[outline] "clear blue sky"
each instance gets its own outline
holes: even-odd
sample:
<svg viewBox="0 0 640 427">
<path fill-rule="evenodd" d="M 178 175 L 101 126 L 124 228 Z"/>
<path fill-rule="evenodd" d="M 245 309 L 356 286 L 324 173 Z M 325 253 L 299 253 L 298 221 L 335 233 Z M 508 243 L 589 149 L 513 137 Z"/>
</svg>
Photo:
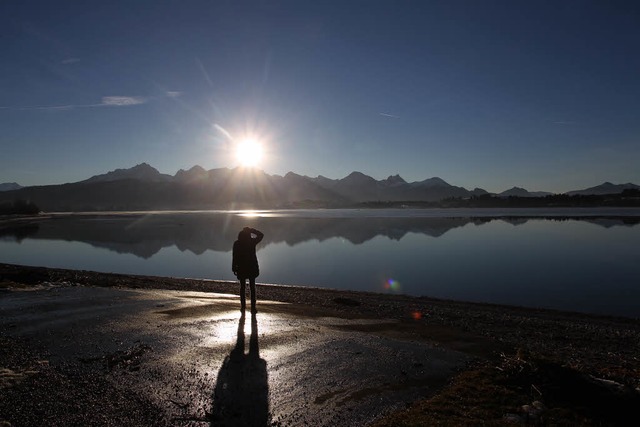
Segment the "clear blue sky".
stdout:
<svg viewBox="0 0 640 427">
<path fill-rule="evenodd" d="M 249 132 L 262 140 L 268 150 L 260 167 L 270 174 L 296 173 L 340 179 L 355 169 L 379 179 L 398 173 L 409 182 L 438 176 L 455 185 L 499 192 L 517 184 L 530 190 L 564 191 L 588 187 L 607 181 L 640 183 L 640 2 L 585 1 L 257 1 L 20 1 L 0 1 L 0 181 L 32 185 L 71 182 L 111 170 L 146 162 L 169 175 L 197 164 L 207 169 L 236 166 L 231 146 Z"/>
</svg>

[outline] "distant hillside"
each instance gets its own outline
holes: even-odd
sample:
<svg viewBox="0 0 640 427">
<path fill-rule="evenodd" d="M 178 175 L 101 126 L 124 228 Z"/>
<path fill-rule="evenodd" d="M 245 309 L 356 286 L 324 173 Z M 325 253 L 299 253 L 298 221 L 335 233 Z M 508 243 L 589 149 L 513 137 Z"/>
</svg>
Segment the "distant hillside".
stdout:
<svg viewBox="0 0 640 427">
<path fill-rule="evenodd" d="M 144 163 L 131 169 L 121 169 L 79 182 L 61 185 L 35 186 L 0 193 L 0 201 L 19 199 L 34 201 L 44 211 L 164 210 L 171 209 L 222 209 L 290 207 L 305 201 L 312 201 L 323 206 L 343 205 L 349 203 L 342 196 L 321 187 L 308 179 L 292 173 L 284 177 L 268 175 L 261 171 L 248 171 L 241 169 L 215 169 L 204 171 L 197 168 L 177 173 L 175 177 L 163 175 Z"/>
<path fill-rule="evenodd" d="M 175 176 L 163 174 L 148 164 L 143 163 L 128 169 L 118 169 L 78 182 L 69 184 L 31 187 L 3 192 L 1 200 L 10 200 L 17 198 L 34 201 L 45 211 L 192 209 L 323 207 L 342 207 L 370 201 L 394 202 L 399 201 L 424 201 L 435 202 L 445 198 L 466 197 L 486 193 L 483 189 L 468 190 L 450 185 L 440 178 L 432 178 L 420 182 L 408 183 L 398 175 L 379 181 L 360 172 L 354 172 L 344 178 L 335 180 L 323 177 L 312 178 L 289 172 L 284 176 L 270 175 L 258 170 L 232 169 L 225 168 L 206 170 L 199 166 L 177 172 Z"/>
<path fill-rule="evenodd" d="M 640 187 L 633 184 L 615 185 L 608 183 L 589 189 L 551 196 L 546 192 L 531 192 L 516 186 L 495 196 L 480 188 L 470 191 L 465 188 L 451 185 L 438 176 L 410 183 L 397 174 L 380 181 L 360 172 L 353 172 L 340 180 L 320 176 L 313 178 L 290 172 L 283 176 L 267 174 L 261 170 L 220 168 L 207 170 L 197 165 L 188 170 L 179 170 L 174 176 L 163 174 L 144 162 L 129 169 L 118 169 L 78 182 L 69 184 L 15 188 L 0 192 L 0 202 L 6 203 L 21 199 L 35 204 L 44 211 L 164 210 L 289 208 L 344 207 L 364 206 L 372 207 L 420 206 L 424 207 L 542 206 L 555 204 L 565 206 L 583 205 L 596 206 L 601 202 L 594 198 L 576 199 L 585 195 L 627 191 L 637 191 Z M 621 198 L 606 203 L 636 204 L 633 194 L 627 194 Z"/>
<path fill-rule="evenodd" d="M 15 190 L 22 188 L 23 187 L 14 182 L 10 182 L 12 183 L 1 183 L 0 186 L 0 192 Z"/>
<path fill-rule="evenodd" d="M 452 197 L 471 197 L 475 191 L 487 192 L 481 189 L 477 189 L 472 192 L 460 187 L 453 186 L 436 177 L 419 182 L 408 183 L 398 175 L 390 176 L 386 179 L 378 181 L 360 172 L 354 172 L 343 179 L 333 180 L 320 176 L 316 178 L 308 178 L 322 187 L 335 192 L 346 199 L 356 202 L 385 201 L 437 201 Z"/>
<path fill-rule="evenodd" d="M 621 184 L 613 184 L 609 182 L 606 182 L 600 185 L 582 190 L 578 190 L 570 191 L 565 194 L 570 195 L 596 195 L 617 194 L 621 193 L 625 190 L 640 190 L 640 186 L 631 183 Z"/>
<path fill-rule="evenodd" d="M 552 194 L 553 193 L 540 191 L 535 192 L 531 192 L 523 188 L 519 187 L 512 187 L 512 188 L 496 195 L 499 197 L 544 197 Z"/>
<path fill-rule="evenodd" d="M 108 173 L 94 176 L 86 180 L 80 182 L 87 183 L 110 182 L 121 180 L 130 179 L 153 182 L 167 182 L 173 180 L 172 176 L 160 173 L 160 172 L 146 163 L 142 163 L 129 169 L 117 169 Z"/>
</svg>

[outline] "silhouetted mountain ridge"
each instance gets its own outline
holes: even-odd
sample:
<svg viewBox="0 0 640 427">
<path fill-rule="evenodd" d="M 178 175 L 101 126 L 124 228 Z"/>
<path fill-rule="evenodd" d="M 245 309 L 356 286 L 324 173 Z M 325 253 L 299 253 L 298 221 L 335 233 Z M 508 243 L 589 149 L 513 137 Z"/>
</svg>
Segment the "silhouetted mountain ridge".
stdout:
<svg viewBox="0 0 640 427">
<path fill-rule="evenodd" d="M 1 183 L 0 186 L 0 192 L 7 191 L 17 190 L 23 187 L 18 184 L 15 182 L 10 182 L 8 183 Z"/>
<path fill-rule="evenodd" d="M 416 203 L 431 205 L 440 203 L 444 200 L 473 200 L 477 198 L 483 202 L 495 203 L 495 197 L 506 200 L 527 199 L 537 200 L 552 194 L 545 192 L 530 192 L 524 188 L 516 187 L 496 195 L 478 187 L 471 191 L 463 187 L 453 186 L 438 176 L 410 183 L 398 175 L 392 175 L 381 181 L 356 170 L 342 179 L 331 179 L 321 175 L 314 178 L 290 172 L 284 176 L 270 175 L 261 170 L 241 168 L 222 168 L 207 170 L 197 165 L 187 170 L 180 170 L 173 176 L 161 173 L 146 162 L 127 169 L 118 169 L 71 184 L 26 187 L 0 192 L 0 202 L 20 199 L 35 203 L 44 211 L 142 210 L 253 209 L 308 207 L 348 207 L 365 203 L 391 204 Z M 566 194 L 603 194 L 607 192 L 637 191 L 640 187 L 630 183 L 617 185 L 606 183 L 599 186 Z"/>
<path fill-rule="evenodd" d="M 553 194 L 553 193 L 541 191 L 531 192 L 523 188 L 514 186 L 510 189 L 498 194 L 497 197 L 544 197 Z"/>
<path fill-rule="evenodd" d="M 570 195 L 597 195 L 616 194 L 621 193 L 625 190 L 640 190 L 640 186 L 631 183 L 621 184 L 613 184 L 609 182 L 606 182 L 600 185 L 582 190 L 569 191 L 565 194 Z"/>
<path fill-rule="evenodd" d="M 174 177 L 166 174 L 162 174 L 156 169 L 146 163 L 142 163 L 128 169 L 117 169 L 104 174 L 93 176 L 86 180 L 81 182 L 85 183 L 110 182 L 128 179 L 134 179 L 143 181 L 158 182 L 164 182 L 173 180 Z"/>
<path fill-rule="evenodd" d="M 205 169 L 198 165 L 196 165 L 187 171 L 180 169 L 173 178 L 177 181 L 186 182 L 191 182 L 204 180 L 209 177 L 209 173 Z"/>
<path fill-rule="evenodd" d="M 422 181 L 413 183 L 414 186 L 427 187 L 451 187 L 451 185 L 446 182 L 442 179 L 438 177 L 433 177 Z"/>
</svg>

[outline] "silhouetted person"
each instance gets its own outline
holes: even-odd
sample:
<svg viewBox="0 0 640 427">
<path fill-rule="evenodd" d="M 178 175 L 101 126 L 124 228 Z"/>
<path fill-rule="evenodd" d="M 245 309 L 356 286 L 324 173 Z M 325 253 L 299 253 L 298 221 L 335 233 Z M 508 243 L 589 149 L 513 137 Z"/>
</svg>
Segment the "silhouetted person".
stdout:
<svg viewBox="0 0 640 427">
<path fill-rule="evenodd" d="M 210 416 L 211 426 L 222 427 L 266 427 L 270 425 L 268 376 L 266 366 L 266 361 L 259 356 L 257 320 L 254 312 L 251 321 L 251 333 L 248 354 L 245 354 L 245 316 L 243 312 L 239 320 L 236 345 L 224 361 L 217 378 L 213 398 L 213 406 Z"/>
<path fill-rule="evenodd" d="M 246 307 L 246 280 L 248 279 L 250 284 L 252 312 L 256 312 L 256 297 L 255 280 L 259 275 L 259 267 L 256 254 L 256 246 L 264 237 L 263 233 L 253 228 L 245 227 L 238 233 L 238 240 L 234 241 L 232 257 L 232 270 L 239 280 L 240 284 L 241 310 L 244 311 Z"/>
</svg>

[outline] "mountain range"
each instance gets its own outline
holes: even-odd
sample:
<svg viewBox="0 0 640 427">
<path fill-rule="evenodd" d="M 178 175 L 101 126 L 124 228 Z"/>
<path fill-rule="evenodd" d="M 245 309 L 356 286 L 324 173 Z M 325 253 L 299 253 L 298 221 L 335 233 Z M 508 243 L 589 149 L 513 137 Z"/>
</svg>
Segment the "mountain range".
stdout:
<svg viewBox="0 0 640 427">
<path fill-rule="evenodd" d="M 14 182 L 9 182 L 11 183 L 1 183 L 0 186 L 0 192 L 4 191 L 8 191 L 15 190 L 22 188 L 23 187 Z"/>
<path fill-rule="evenodd" d="M 59 185 L 20 187 L 17 183 L 0 184 L 0 202 L 22 199 L 31 201 L 46 211 L 190 209 L 220 209 L 310 207 L 343 207 L 366 202 L 436 202 L 450 198 L 466 198 L 487 196 L 528 198 L 542 197 L 553 194 L 548 192 L 531 192 L 517 186 L 498 194 L 492 194 L 480 188 L 471 190 L 451 185 L 439 177 L 409 183 L 397 174 L 382 180 L 377 180 L 360 172 L 354 172 L 341 179 L 331 179 L 323 176 L 309 177 L 290 172 L 283 176 L 267 174 L 259 169 L 223 168 L 207 170 L 197 165 L 188 170 L 180 170 L 174 175 L 163 174 L 148 164 L 143 163 L 128 169 L 117 169 L 79 182 Z M 607 182 L 599 186 L 569 192 L 565 195 L 614 194 L 629 189 L 640 190 L 640 186 L 631 183 L 616 185 Z"/>
</svg>

